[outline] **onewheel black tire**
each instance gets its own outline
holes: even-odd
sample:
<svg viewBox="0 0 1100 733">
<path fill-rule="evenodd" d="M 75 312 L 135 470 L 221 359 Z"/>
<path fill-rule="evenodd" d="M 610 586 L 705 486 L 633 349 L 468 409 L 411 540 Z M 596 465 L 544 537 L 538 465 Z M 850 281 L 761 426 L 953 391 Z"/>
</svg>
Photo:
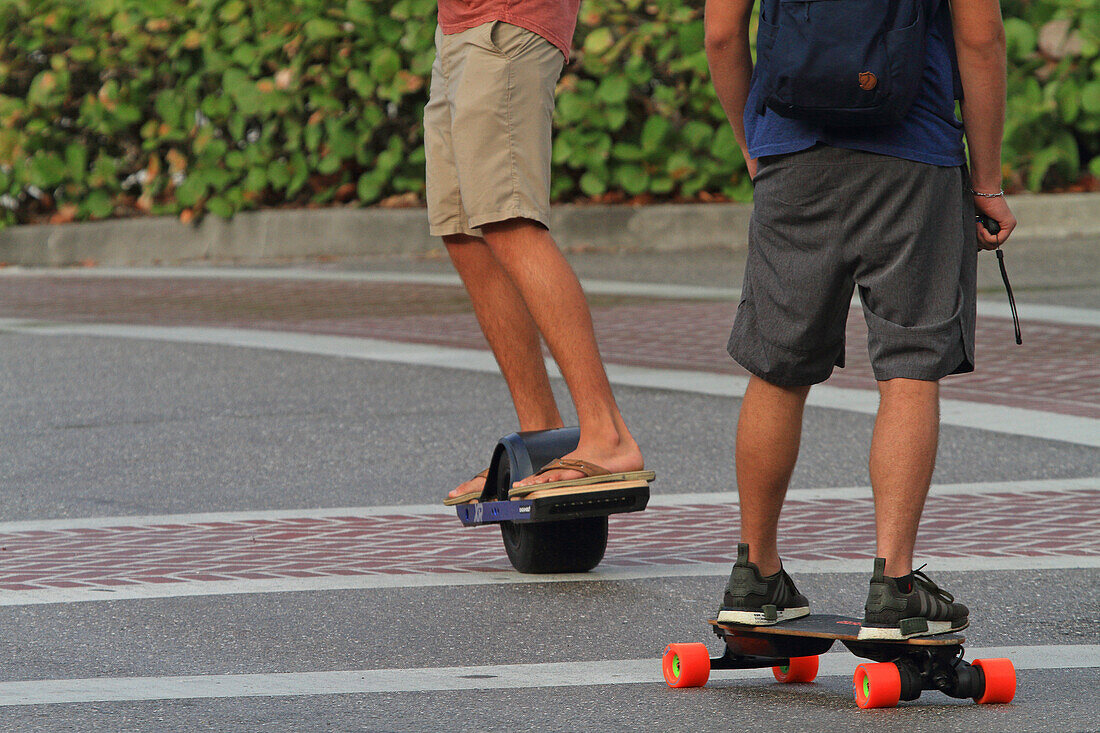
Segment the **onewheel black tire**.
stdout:
<svg viewBox="0 0 1100 733">
<path fill-rule="evenodd" d="M 519 572 L 535 574 L 585 572 L 597 566 L 604 556 L 608 535 L 608 521 L 606 516 L 600 516 L 554 522 L 523 523 L 505 522 L 501 524 L 503 542 L 508 556 L 514 568 Z"/>
</svg>

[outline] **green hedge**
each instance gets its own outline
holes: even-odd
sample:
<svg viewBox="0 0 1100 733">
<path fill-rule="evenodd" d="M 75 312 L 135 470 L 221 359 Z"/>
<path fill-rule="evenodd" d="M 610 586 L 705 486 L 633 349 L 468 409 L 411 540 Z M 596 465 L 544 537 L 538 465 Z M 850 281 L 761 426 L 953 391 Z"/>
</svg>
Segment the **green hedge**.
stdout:
<svg viewBox="0 0 1100 733">
<path fill-rule="evenodd" d="M 207 211 L 220 216 L 258 207 L 416 201 L 423 191 L 422 113 L 433 56 L 435 0 L 4 0 L 0 9 L 0 224 L 75 220 L 146 214 L 178 214 L 186 221 Z M 752 195 L 737 148 L 709 83 L 704 52 L 701 2 L 689 6 L 677 0 L 585 0 L 575 41 L 576 54 L 559 84 L 553 196 L 558 200 L 638 197 L 746 200 Z M 1087 171 L 1100 177 L 1100 0 L 1005 0 L 1011 67 L 1005 177 L 1008 184 L 1035 190 L 1077 183 Z"/>
</svg>

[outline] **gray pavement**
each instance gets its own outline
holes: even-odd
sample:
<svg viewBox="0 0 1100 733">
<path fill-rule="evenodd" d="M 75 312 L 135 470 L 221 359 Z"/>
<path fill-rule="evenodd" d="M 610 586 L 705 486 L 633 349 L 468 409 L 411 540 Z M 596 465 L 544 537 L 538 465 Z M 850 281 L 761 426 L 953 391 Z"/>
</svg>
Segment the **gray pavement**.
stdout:
<svg viewBox="0 0 1100 733">
<path fill-rule="evenodd" d="M 80 337 L 1 336 L 0 426 L 7 449 L 0 453 L 0 495 L 7 497 L 4 520 L 96 516 L 435 503 L 443 493 L 441 487 L 457 483 L 486 466 L 497 437 L 517 428 L 504 383 L 496 375 L 222 347 Z M 662 470 L 654 494 L 732 490 L 732 441 L 739 399 L 623 387 L 616 394 L 652 464 Z M 1100 476 L 1100 453 L 1093 448 L 944 425 L 936 483 L 972 483 Z M 874 418 L 810 406 L 807 411 L 801 458 L 791 482 L 794 488 L 849 487 L 867 484 L 866 457 Z M 556 381 L 561 404 L 569 404 L 561 382 Z"/>
<path fill-rule="evenodd" d="M 225 346 L 0 331 L 0 522 L 125 517 L 137 524 L 148 515 L 359 507 L 399 513 L 402 506 L 436 503 L 449 486 L 482 466 L 495 439 L 514 425 L 506 390 L 495 375 L 453 369 Z M 672 641 L 703 641 L 719 652 L 704 618 L 713 612 L 725 578 L 671 570 L 662 577 L 524 583 L 470 576 L 470 583 L 284 592 L 240 592 L 92 602 L 6 605 L 0 596 L 0 700 L 5 682 L 156 677 L 144 686 L 170 688 L 172 677 L 567 663 L 652 659 L 656 675 L 662 646 Z M 1093 702 L 1100 679 L 1100 657 L 1082 669 L 1021 669 L 1016 700 L 1008 706 L 980 706 L 931 693 L 891 711 L 859 711 L 852 702 L 850 676 L 825 676 L 812 685 L 782 686 L 767 679 L 735 679 L 716 672 L 705 689 L 675 691 L 658 682 L 607 685 L 578 673 L 577 685 L 486 691 L 438 690 L 277 696 L 269 690 L 218 698 L 0 705 L 0 731 L 120 731 L 749 730 L 755 729 L 965 731 L 1087 731 L 1100 729 L 1100 714 Z M 1029 648 L 1056 666 L 1060 652 L 1100 644 L 1100 571 L 1091 557 L 1052 559 L 1049 569 L 988 569 L 980 556 L 954 571 L 927 571 L 972 608 L 969 646 Z M 740 400 L 620 385 L 615 393 L 658 475 L 654 495 L 732 491 L 732 433 Z M 945 425 L 935 481 L 1007 487 L 1026 480 L 1100 478 L 1100 450 L 1082 445 Z M 1094 240 L 1024 240 L 1007 257 L 1019 301 L 1100 309 L 1100 269 Z M 794 488 L 833 490 L 864 485 L 871 417 L 850 410 L 810 407 Z M 708 249 L 687 255 L 572 253 L 569 257 L 582 277 L 739 287 L 743 257 Z M 866 580 L 859 560 L 844 572 L 803 572 L 796 578 L 816 609 L 856 614 L 863 602 Z M 311 265 L 305 269 L 451 272 L 443 259 L 377 258 Z M 1003 298 L 993 256 L 983 256 L 982 286 L 990 299 Z M 730 555 L 737 538 L 730 516 Z M 837 651 L 851 670 L 857 659 Z"/>
</svg>

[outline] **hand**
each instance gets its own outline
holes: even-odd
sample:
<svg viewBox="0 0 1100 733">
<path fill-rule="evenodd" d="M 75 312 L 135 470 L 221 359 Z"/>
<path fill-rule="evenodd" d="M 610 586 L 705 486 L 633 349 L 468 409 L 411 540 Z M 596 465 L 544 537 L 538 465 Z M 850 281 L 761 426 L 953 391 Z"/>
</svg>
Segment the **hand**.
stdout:
<svg viewBox="0 0 1100 733">
<path fill-rule="evenodd" d="M 755 179 L 757 173 L 758 167 L 758 160 L 755 158 L 750 158 L 746 157 L 745 160 L 747 169 L 751 179 Z"/>
<path fill-rule="evenodd" d="M 1000 225 L 999 234 L 991 235 L 980 222 L 974 222 L 977 229 L 977 240 L 980 248 L 988 250 L 994 250 L 1004 244 L 1017 224 L 1016 220 L 1003 196 L 993 198 L 974 196 L 974 204 L 978 213 L 986 215 Z"/>
</svg>

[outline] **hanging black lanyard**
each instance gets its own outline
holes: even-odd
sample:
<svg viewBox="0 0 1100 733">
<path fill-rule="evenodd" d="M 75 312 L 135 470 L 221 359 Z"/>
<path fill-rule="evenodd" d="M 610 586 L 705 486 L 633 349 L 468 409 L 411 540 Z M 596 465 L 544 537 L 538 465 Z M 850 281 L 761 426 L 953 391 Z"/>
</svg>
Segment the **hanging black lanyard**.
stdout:
<svg viewBox="0 0 1100 733">
<path fill-rule="evenodd" d="M 1002 250 L 999 248 L 995 250 L 1001 275 L 1008 297 L 1013 320 L 1015 335 L 1015 341 L 1017 345 L 1022 344 L 1022 334 L 1013 292 L 1004 262 L 1004 255 Z M 1000 226 L 996 221 L 986 216 L 978 214 L 976 218 L 991 235 L 999 234 Z"/>
</svg>

